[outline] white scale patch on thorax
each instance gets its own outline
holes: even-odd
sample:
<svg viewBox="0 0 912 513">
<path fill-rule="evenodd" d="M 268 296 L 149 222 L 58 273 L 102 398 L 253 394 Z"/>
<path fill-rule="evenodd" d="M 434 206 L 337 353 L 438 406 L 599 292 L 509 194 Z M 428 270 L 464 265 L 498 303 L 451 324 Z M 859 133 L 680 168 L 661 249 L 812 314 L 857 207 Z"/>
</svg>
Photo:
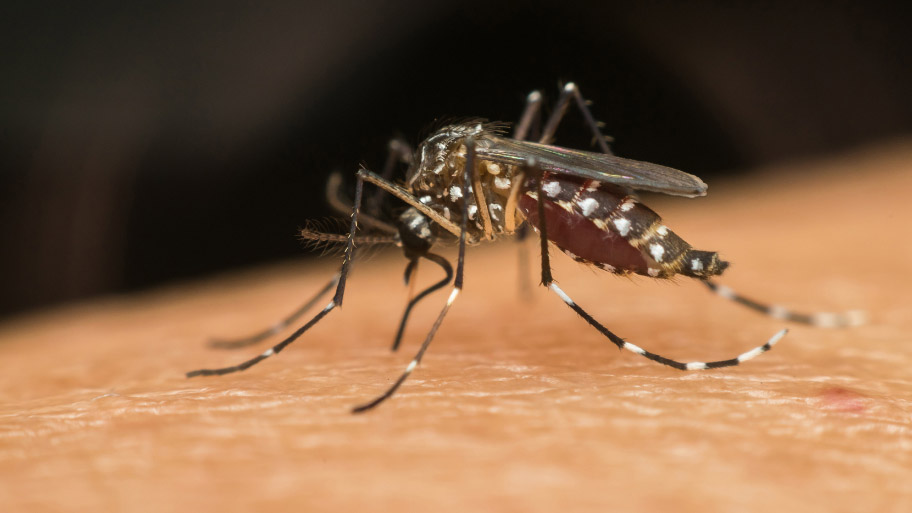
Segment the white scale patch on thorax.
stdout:
<svg viewBox="0 0 912 513">
<path fill-rule="evenodd" d="M 450 199 L 454 202 L 463 196 L 463 192 L 461 187 L 455 185 L 450 188 Z"/>
</svg>

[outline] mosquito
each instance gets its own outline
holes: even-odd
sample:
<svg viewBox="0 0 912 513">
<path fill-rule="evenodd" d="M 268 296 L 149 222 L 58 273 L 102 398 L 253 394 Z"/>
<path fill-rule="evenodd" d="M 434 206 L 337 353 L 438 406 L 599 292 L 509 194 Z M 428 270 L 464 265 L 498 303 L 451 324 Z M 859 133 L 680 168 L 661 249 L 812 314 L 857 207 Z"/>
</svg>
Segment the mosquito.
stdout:
<svg viewBox="0 0 912 513">
<path fill-rule="evenodd" d="M 412 151 L 405 142 L 393 140 L 382 175 L 362 167 L 356 174 L 354 201 L 350 205 L 338 197 L 338 175 L 329 183 L 330 203 L 351 213 L 347 236 L 305 228 L 301 237 L 320 243 L 342 243 L 345 247 L 340 271 L 309 301 L 285 319 L 258 334 L 242 339 L 214 342 L 215 346 L 233 348 L 253 344 L 285 329 L 334 290 L 334 296 L 324 308 L 282 341 L 255 357 L 232 367 L 188 371 L 187 377 L 218 375 L 242 371 L 280 352 L 343 303 L 346 283 L 352 268 L 356 245 L 389 244 L 401 247 L 408 262 L 404 277 L 407 285 L 422 259 L 441 267 L 446 276 L 411 298 L 404 310 L 392 350 L 399 347 L 410 312 L 417 303 L 435 291 L 450 285 L 450 294 L 419 349 L 398 379 L 381 395 L 352 409 L 353 414 L 369 411 L 395 394 L 421 361 L 447 313 L 463 289 L 466 247 L 524 231 L 526 225 L 539 234 L 541 283 L 615 346 L 677 370 L 690 371 L 736 366 L 771 349 L 788 331 L 782 328 L 761 345 L 732 358 L 707 362 L 679 362 L 649 351 L 618 336 L 594 318 L 557 285 L 551 271 L 549 249 L 552 245 L 575 260 L 618 275 L 636 274 L 663 280 L 679 275 L 696 279 L 718 295 L 778 319 L 825 327 L 853 326 L 863 322 L 862 312 L 804 314 L 751 300 L 714 281 L 729 265 L 715 252 L 695 249 L 663 223 L 660 216 L 640 201 L 635 191 L 648 191 L 687 197 L 705 196 L 708 186 L 696 176 L 664 166 L 614 156 L 578 87 L 570 82 L 564 86 L 553 111 L 541 128 L 542 93 L 534 91 L 527 96 L 525 109 L 510 138 L 505 135 L 510 125 L 478 119 L 454 123 L 440 128 Z M 550 144 L 571 102 L 579 109 L 601 152 L 573 150 Z M 390 220 L 382 219 L 379 206 L 383 192 L 405 203 L 402 212 Z M 445 257 L 431 251 L 436 244 L 457 243 L 458 255 L 455 269 Z M 409 164 L 403 182 L 394 182 L 391 175 L 399 162 Z M 361 209 L 365 183 L 378 188 Z M 359 234 L 360 224 L 373 228 L 373 234 Z M 535 142 L 527 140 L 536 131 Z"/>
</svg>

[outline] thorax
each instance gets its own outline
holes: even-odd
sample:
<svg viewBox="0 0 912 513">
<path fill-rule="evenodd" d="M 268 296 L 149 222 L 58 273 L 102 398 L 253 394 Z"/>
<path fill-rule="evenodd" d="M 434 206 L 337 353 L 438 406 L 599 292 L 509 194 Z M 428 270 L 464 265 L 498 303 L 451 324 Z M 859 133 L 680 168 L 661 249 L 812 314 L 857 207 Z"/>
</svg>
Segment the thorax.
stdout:
<svg viewBox="0 0 912 513">
<path fill-rule="evenodd" d="M 470 240 L 494 239 L 499 235 L 512 233 L 522 220 L 518 215 L 516 200 L 523 181 L 521 169 L 515 166 L 475 159 L 475 169 L 469 184 L 465 179 L 466 151 L 465 139 L 469 136 L 475 137 L 477 147 L 483 147 L 492 141 L 485 136 L 493 133 L 491 128 L 479 123 L 472 125 L 456 125 L 442 129 L 424 141 L 419 147 L 408 173 L 407 186 L 418 201 L 434 210 L 457 225 L 461 224 L 464 205 L 467 213 L 467 229 Z"/>
</svg>

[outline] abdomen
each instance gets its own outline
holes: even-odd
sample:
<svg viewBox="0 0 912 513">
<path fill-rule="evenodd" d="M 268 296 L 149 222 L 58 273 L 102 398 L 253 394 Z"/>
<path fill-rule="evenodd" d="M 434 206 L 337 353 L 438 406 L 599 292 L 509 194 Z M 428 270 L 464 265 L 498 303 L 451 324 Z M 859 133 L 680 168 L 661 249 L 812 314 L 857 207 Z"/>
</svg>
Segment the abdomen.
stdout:
<svg viewBox="0 0 912 513">
<path fill-rule="evenodd" d="M 659 278 L 667 278 L 677 274 L 699 278 L 705 278 L 720 274 L 729 264 L 720 260 L 716 252 L 696 250 L 663 224 L 660 217 L 625 190 L 613 185 L 561 175 L 545 173 L 543 179 L 544 207 L 548 239 L 575 260 L 593 264 L 608 271 L 623 274 L 630 273 Z M 534 180 L 529 180 L 519 201 L 518 207 L 532 227 L 539 228 L 536 188 Z"/>
</svg>

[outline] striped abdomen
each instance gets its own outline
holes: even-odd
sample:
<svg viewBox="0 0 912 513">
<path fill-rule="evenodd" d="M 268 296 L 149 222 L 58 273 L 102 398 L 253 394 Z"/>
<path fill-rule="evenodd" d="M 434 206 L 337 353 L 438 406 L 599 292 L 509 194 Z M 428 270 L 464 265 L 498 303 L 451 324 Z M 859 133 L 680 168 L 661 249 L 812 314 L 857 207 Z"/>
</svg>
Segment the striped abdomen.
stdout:
<svg viewBox="0 0 912 513">
<path fill-rule="evenodd" d="M 677 274 L 698 278 L 704 278 L 721 274 L 728 264 L 720 260 L 716 252 L 696 250 L 664 225 L 658 215 L 622 188 L 613 185 L 561 175 L 545 173 L 542 186 L 548 239 L 575 260 L 592 264 L 609 271 L 622 274 L 631 273 L 660 278 L 667 278 Z M 539 227 L 535 181 L 530 180 L 525 186 L 525 191 L 520 198 L 518 207 L 532 226 Z"/>
</svg>

